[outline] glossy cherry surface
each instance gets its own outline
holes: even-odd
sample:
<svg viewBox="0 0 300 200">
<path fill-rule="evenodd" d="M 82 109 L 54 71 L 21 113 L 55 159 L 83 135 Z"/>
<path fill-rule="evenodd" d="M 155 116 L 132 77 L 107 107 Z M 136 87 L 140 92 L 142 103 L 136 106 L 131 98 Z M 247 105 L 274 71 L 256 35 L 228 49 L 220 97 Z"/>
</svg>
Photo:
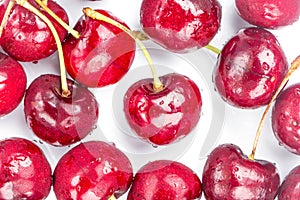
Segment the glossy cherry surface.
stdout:
<svg viewBox="0 0 300 200">
<path fill-rule="evenodd" d="M 150 37 L 151 39 L 167 49 L 176 52 L 185 52 L 198 49 L 208 44 L 213 38 L 219 29 L 221 21 L 221 6 L 217 0 L 203 0 L 199 1 L 191 0 L 180 1 L 176 0 L 143 0 L 142 3 L 140 13 L 140 22 L 143 29 Z"/>
<path fill-rule="evenodd" d="M 138 136 L 156 145 L 163 145 L 171 143 L 180 139 L 190 133 L 190 132 L 196 125 L 200 119 L 202 104 L 201 94 L 197 85 L 192 80 L 185 76 L 175 73 L 171 73 L 160 77 L 162 84 L 163 82 L 164 88 L 160 91 L 155 91 L 153 88 L 153 79 L 150 78 L 141 80 L 133 84 L 127 91 L 124 98 L 124 110 L 126 118 L 130 126 Z"/>
<path fill-rule="evenodd" d="M 213 76 L 215 87 L 223 99 L 228 103 L 237 107 L 246 108 L 256 108 L 267 104 L 286 74 L 288 68 L 288 64 L 285 56 L 275 36 L 270 32 L 260 28 L 250 27 L 240 31 L 227 42 L 223 48 L 218 60 Z"/>
<path fill-rule="evenodd" d="M 101 87 L 116 83 L 118 81 L 127 73 L 133 61 L 135 54 L 135 41 L 130 36 L 120 29 L 105 22 L 85 16 L 82 16 L 74 27 L 81 35 L 79 39 L 76 39 L 70 35 L 63 44 L 63 49 L 64 51 L 66 68 L 71 77 L 82 84 L 91 87 Z M 110 13 L 103 10 L 95 10 L 98 12 L 116 21 L 128 28 L 128 26 Z"/>
<path fill-rule="evenodd" d="M 278 97 L 274 105 L 272 112 L 272 126 L 274 134 L 278 140 L 281 145 L 282 145 L 290 151 L 296 154 L 300 155 L 300 138 L 299 134 L 300 128 L 300 115 L 299 117 L 300 109 L 300 104 L 299 106 L 300 98 L 300 84 L 299 83 L 292 85 L 285 89 Z"/>
<path fill-rule="evenodd" d="M 279 189 L 278 196 L 278 200 L 291 200 L 298 199 L 300 195 L 300 186 L 299 188 L 300 180 L 300 166 L 297 166 L 293 168 L 285 178 L 282 183 Z"/>
<path fill-rule="evenodd" d="M 189 200 L 196 199 L 200 199 L 202 192 L 200 179 L 198 177 L 196 173 L 186 166 L 180 163 L 175 161 L 165 160 L 158 160 L 149 163 L 143 166 L 136 174 L 131 188 L 128 194 L 127 200 L 159 200 L 163 199 L 168 200 L 181 200 L 185 199 Z"/>
<path fill-rule="evenodd" d="M 51 32 L 46 23 L 43 22 L 40 18 L 30 11 L 18 5 L 15 5 L 4 28 L 1 38 L 0 43 L 2 48 L 11 56 L 17 60 L 22 61 L 34 61 L 42 59 L 47 57 L 55 52 L 57 48 L 55 40 Z M 27 0 L 44 14 L 46 15 L 53 24 L 57 31 L 61 40 L 65 38 L 68 32 L 60 25 L 50 16 L 37 5 L 34 0 Z M 47 6 L 55 13 L 64 21 L 68 23 L 68 18 L 67 14 L 64 9 L 55 2 L 51 0 L 48 0 Z M 8 4 L 9 0 L 5 0 L 0 2 L 0 19 L 2 19 Z"/>
<path fill-rule="evenodd" d="M 215 200 L 242 200 L 240 199 L 249 200 L 267 200 L 274 199 L 277 193 L 278 187 L 279 189 L 280 180 L 278 172 L 275 166 L 270 162 L 263 160 L 250 160 L 247 156 L 243 154 L 241 150 L 238 146 L 231 144 L 223 144 L 213 150 L 208 157 L 203 170 L 203 178 L 202 176 L 203 189 L 206 199 Z"/>
<path fill-rule="evenodd" d="M 50 191 L 52 182 L 51 171 L 51 167 L 42 151 L 41 151 L 37 145 L 26 139 L 20 138 L 9 138 L 11 139 L 0 140 L 0 150 L 1 154 L 0 161 L 0 199 L 4 200 L 19 199 L 26 199 L 30 200 L 41 199 L 45 199 L 48 195 Z"/>
<path fill-rule="evenodd" d="M 288 0 L 290 1 L 282 0 L 235 0 L 236 7 L 240 16 L 245 20 L 251 24 L 263 27 L 272 29 L 293 24 L 294 22 L 298 20 L 300 13 L 300 0 Z"/>
<path fill-rule="evenodd" d="M 27 77 L 23 68 L 19 63 L 10 57 L 2 53 L 0 53 L 0 116 L 2 116 L 6 115 L 14 110 L 20 103 L 24 95 L 26 87 L 27 81 Z"/>
<path fill-rule="evenodd" d="M 38 77 L 31 83 L 25 95 L 24 106 L 25 115 L 27 123 L 35 134 L 44 141 L 56 146 L 63 146 L 72 144 L 82 139 L 95 128 L 98 118 L 98 104 L 93 94 L 86 88 L 81 86 L 70 80 L 68 80 L 68 87 L 71 93 L 68 97 L 62 97 L 60 91 L 61 86 L 60 83 L 60 76 L 54 75 L 46 74 Z"/>
<path fill-rule="evenodd" d="M 114 146 L 101 141 L 89 141 L 91 142 L 82 143 L 73 148 L 64 155 L 59 161 L 54 172 L 54 191 L 58 200 L 75 199 L 87 199 L 91 200 L 96 199 L 108 199 L 113 195 L 117 198 L 126 192 L 131 184 L 133 176 L 133 172 L 131 164 L 126 155 L 119 150 Z"/>
</svg>

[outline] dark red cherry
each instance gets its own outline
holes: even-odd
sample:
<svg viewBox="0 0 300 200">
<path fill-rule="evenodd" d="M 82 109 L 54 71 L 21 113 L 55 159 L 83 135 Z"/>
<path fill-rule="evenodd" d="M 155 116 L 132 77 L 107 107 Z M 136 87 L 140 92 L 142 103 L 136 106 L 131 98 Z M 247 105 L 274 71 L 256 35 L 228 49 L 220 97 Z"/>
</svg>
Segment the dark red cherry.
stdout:
<svg viewBox="0 0 300 200">
<path fill-rule="evenodd" d="M 261 28 L 251 27 L 240 31 L 226 43 L 219 57 L 213 76 L 215 87 L 225 101 L 230 104 L 242 108 L 256 108 L 267 104 L 270 100 L 276 90 L 287 72 L 288 66 L 287 60 L 275 36 L 270 32 Z"/>
<path fill-rule="evenodd" d="M 1 154 L 0 161 L 0 199 L 4 200 L 21 199 L 35 200 L 38 199 L 45 199 L 50 192 L 51 186 L 52 185 L 51 168 L 45 156 L 38 146 L 31 142 L 25 139 L 19 138 L 9 138 L 11 139 L 0 140 L 0 150 Z"/>
<path fill-rule="evenodd" d="M 191 0 L 180 1 L 176 0 L 143 0 L 142 2 L 140 14 L 140 22 L 143 29 L 150 37 L 151 39 L 170 51 L 179 52 L 183 53 L 189 51 L 198 49 L 207 45 L 213 39 L 220 27 L 221 15 L 221 6 L 217 0 L 203 0 L 199 1 Z"/>
<path fill-rule="evenodd" d="M 285 178 L 282 183 L 279 189 L 278 194 L 278 200 L 291 200 L 298 199 L 300 195 L 300 186 L 299 188 L 300 180 L 300 166 L 297 166 L 293 168 Z"/>
<path fill-rule="evenodd" d="M 131 188 L 128 194 L 127 200 L 159 200 L 163 199 L 167 200 L 200 199 L 202 192 L 201 187 L 201 183 L 196 173 L 186 166 L 180 163 L 175 161 L 165 160 L 158 160 L 149 163 L 143 166 L 136 174 Z"/>
<path fill-rule="evenodd" d="M 93 94 L 88 89 L 77 84 L 70 80 L 67 81 L 69 89 L 71 93 L 68 97 L 62 97 L 60 90 L 61 87 L 60 82 L 60 76 L 47 74 L 48 75 L 42 75 L 34 80 L 29 87 L 25 95 L 24 106 L 25 115 L 27 123 L 35 134 L 41 139 L 46 142 L 56 146 L 62 146 L 69 145 L 78 141 L 83 138 L 95 128 L 98 118 L 98 104 Z"/>
<path fill-rule="evenodd" d="M 196 84 L 192 80 L 185 76 L 176 73 L 172 73 L 159 77 L 164 86 L 162 90 L 156 92 L 153 88 L 153 79 L 143 79 L 133 84 L 127 91 L 124 98 L 124 110 L 126 118 L 130 126 L 138 136 L 156 145 L 165 145 L 176 141 L 189 134 L 199 121 L 201 113 L 202 101 L 200 92 Z"/>
<path fill-rule="evenodd" d="M 254 25 L 272 29 L 293 24 L 294 22 L 298 20 L 300 13 L 300 0 L 291 0 L 287 1 L 283 0 L 235 0 L 236 7 L 240 16 L 249 23 Z"/>
<path fill-rule="evenodd" d="M 67 71 L 73 79 L 89 87 L 101 87 L 116 83 L 118 81 L 127 73 L 133 61 L 135 54 L 135 41 L 126 33 L 117 27 L 102 21 L 85 16 L 82 16 L 74 27 L 74 29 L 78 31 L 80 35 L 79 40 L 70 35 L 63 44 L 64 57 Z M 128 28 L 128 26 L 110 13 L 103 10 L 95 10 L 98 12 L 120 23 Z"/>
<path fill-rule="evenodd" d="M 2 53 L 0 53 L 0 116 L 2 116 L 6 115 L 14 110 L 20 103 L 24 95 L 26 87 L 27 82 L 27 78 L 24 70 L 22 66 L 16 61 L 10 57 Z"/>
<path fill-rule="evenodd" d="M 202 176 L 203 189 L 206 199 L 215 200 L 239 200 L 243 199 L 252 200 L 270 200 L 275 198 L 280 184 L 280 178 L 277 170 L 273 163 L 263 160 L 252 160 L 242 153 L 241 149 L 237 146 L 232 144 L 223 144 L 213 150 L 208 157 L 203 170 L 203 178 Z"/>
<path fill-rule="evenodd" d="M 40 59 L 45 58 L 54 53 L 57 49 L 56 43 L 52 33 L 51 32 L 46 23 L 43 22 L 38 16 L 19 5 L 14 5 L 13 9 L 9 16 L 8 20 L 4 28 L 0 41 L 1 46 L 5 52 L 17 60 L 22 61 L 35 61 Z M 60 25 L 55 20 L 39 7 L 37 3 L 33 0 L 28 0 L 29 4 L 30 3 L 40 10 L 43 14 L 47 16 L 53 24 L 58 33 L 61 41 L 66 37 L 67 31 Z M 67 14 L 64 9 L 52 0 L 48 0 L 46 5 L 64 21 L 68 23 L 68 18 Z M 8 4 L 9 0 L 4 0 L 0 2 L 0 19 L 2 19 Z"/>
<path fill-rule="evenodd" d="M 82 143 L 67 152 L 58 162 L 54 172 L 54 191 L 58 200 L 75 199 L 108 199 L 113 195 L 117 198 L 126 192 L 131 184 L 133 176 L 133 172 L 131 164 L 126 155 L 115 147 L 102 141 L 89 141 L 91 142 Z"/>
<path fill-rule="evenodd" d="M 300 98 L 300 83 L 295 84 L 290 86 L 283 91 L 278 97 L 274 105 L 272 112 L 272 127 L 275 135 L 281 145 L 282 145 L 291 152 L 300 155 L 300 138 L 299 134 L 300 128 L 300 115 L 299 117 L 300 109 L 300 104 L 299 106 Z"/>
</svg>

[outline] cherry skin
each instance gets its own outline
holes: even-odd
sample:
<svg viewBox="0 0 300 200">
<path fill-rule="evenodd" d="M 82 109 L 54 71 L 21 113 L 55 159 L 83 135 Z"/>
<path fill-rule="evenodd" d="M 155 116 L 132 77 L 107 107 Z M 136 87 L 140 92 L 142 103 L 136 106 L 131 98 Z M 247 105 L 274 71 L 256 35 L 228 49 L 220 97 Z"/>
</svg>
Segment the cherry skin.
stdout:
<svg viewBox="0 0 300 200">
<path fill-rule="evenodd" d="M 15 59 L 21 61 L 29 62 L 30 61 L 36 61 L 45 58 L 54 53 L 57 49 L 56 43 L 52 33 L 48 27 L 38 16 L 19 5 L 14 5 L 13 9 L 5 26 L 2 34 L 0 42 L 1 46 L 5 52 Z M 28 0 L 29 4 L 30 3 L 40 10 L 43 14 L 47 16 L 53 24 L 58 33 L 61 41 L 67 36 L 67 31 L 58 23 L 50 16 L 44 11 L 40 9 L 39 5 L 33 0 Z M 64 9 L 55 2 L 51 0 L 48 0 L 46 5 L 64 21 L 68 24 L 68 18 L 67 14 Z M 9 0 L 5 0 L 0 2 L 0 19 L 2 19 L 8 4 Z"/>
<path fill-rule="evenodd" d="M 33 81 L 27 90 L 24 101 L 24 110 L 27 123 L 35 134 L 44 141 L 55 146 L 64 146 L 72 144 L 82 139 L 94 129 L 98 119 L 98 104 L 93 94 L 87 89 L 70 80 L 67 81 L 69 89 L 71 93 L 68 97 L 63 97 L 60 93 L 60 76 L 54 75 L 46 74 L 40 76 Z"/>
<path fill-rule="evenodd" d="M 200 199 L 202 194 L 201 183 L 196 173 L 186 166 L 180 163 L 175 161 L 165 160 L 158 160 L 149 163 L 143 166 L 136 174 L 127 198 L 129 200 L 158 200 L 162 199 L 169 200 L 196 199 Z"/>
<path fill-rule="evenodd" d="M 242 108 L 257 108 L 267 104 L 270 100 L 287 72 L 288 66 L 287 60 L 278 42 L 273 34 L 261 28 L 250 27 L 240 31 L 227 42 L 223 48 L 218 60 L 213 76 L 215 87 L 225 101 L 234 106 Z"/>
<path fill-rule="evenodd" d="M 64 57 L 67 71 L 73 79 L 88 87 L 103 87 L 118 82 L 128 71 L 133 61 L 135 54 L 135 41 L 127 34 L 117 27 L 102 21 L 85 16 L 82 16 L 74 27 L 74 29 L 78 31 L 80 35 L 79 40 L 70 35 L 63 44 Z M 103 10 L 94 10 L 118 22 L 128 28 L 128 26 L 110 13 Z"/>
<path fill-rule="evenodd" d="M 183 53 L 201 48 L 207 45 L 213 39 L 220 27 L 221 17 L 221 6 L 217 0 L 204 0 L 200 1 L 188 0 L 184 1 L 170 0 L 143 0 L 142 2 L 140 14 L 140 22 L 143 29 L 149 36 L 151 39 L 170 51 Z"/>
<path fill-rule="evenodd" d="M 11 139 L 0 140 L 0 150 L 1 154 L 0 161 L 0 199 L 4 200 L 19 199 L 26 199 L 30 200 L 41 199 L 45 199 L 50 192 L 52 181 L 51 173 L 51 169 L 50 165 L 42 151 L 41 151 L 37 145 L 26 139 L 20 138 L 9 138 Z"/>
<path fill-rule="evenodd" d="M 192 80 L 185 76 L 176 73 L 172 73 L 159 77 L 164 86 L 162 90 L 156 92 L 153 88 L 153 79 L 143 79 L 133 84 L 127 91 L 124 98 L 124 110 L 126 118 L 130 126 L 139 137 L 155 145 L 164 145 L 172 143 L 180 139 L 189 134 L 192 129 L 196 126 L 200 118 L 202 105 L 202 101 L 200 92 L 196 84 Z"/>
<path fill-rule="evenodd" d="M 280 180 L 278 172 L 275 166 L 270 162 L 263 160 L 250 160 L 247 156 L 243 154 L 241 150 L 238 146 L 231 144 L 223 144 L 214 149 L 208 157 L 203 170 L 202 182 L 203 184 L 203 189 L 206 199 L 215 200 L 239 200 L 243 199 L 252 200 L 267 200 L 274 199 L 279 188 Z"/>
<path fill-rule="evenodd" d="M 2 116 L 6 115 L 16 109 L 16 108 L 20 103 L 24 95 L 26 87 L 27 81 L 27 77 L 25 72 L 22 66 L 16 61 L 10 57 L 2 53 L 0 53 L 0 116 Z"/>
<path fill-rule="evenodd" d="M 238 12 L 241 17 L 249 23 L 258 26 L 266 28 L 274 29 L 283 26 L 291 25 L 299 19 L 300 11 L 300 0 L 291 0 L 287 1 L 283 0 L 235 0 L 236 7 Z"/>
<path fill-rule="evenodd" d="M 293 168 L 285 178 L 282 183 L 279 189 L 278 194 L 278 200 L 289 200 L 298 199 L 300 195 L 300 190 L 299 186 L 300 182 L 300 166 L 297 166 Z"/>
<path fill-rule="evenodd" d="M 123 153 L 114 146 L 101 141 L 91 141 L 89 142 L 81 143 L 66 153 L 58 162 L 54 172 L 54 191 L 58 200 L 75 199 L 108 199 L 113 195 L 117 198 L 126 192 L 131 184 L 133 176 L 133 172 L 131 164 L 129 160 L 124 153 Z"/>
<path fill-rule="evenodd" d="M 287 149 L 291 152 L 300 155 L 300 139 L 299 135 L 300 127 L 299 128 L 300 118 L 299 114 L 300 110 L 300 104 L 299 106 L 300 97 L 300 84 L 298 83 L 293 85 L 292 85 L 285 89 L 278 97 L 274 105 L 272 112 L 272 126 L 274 134 L 280 143 Z"/>
</svg>

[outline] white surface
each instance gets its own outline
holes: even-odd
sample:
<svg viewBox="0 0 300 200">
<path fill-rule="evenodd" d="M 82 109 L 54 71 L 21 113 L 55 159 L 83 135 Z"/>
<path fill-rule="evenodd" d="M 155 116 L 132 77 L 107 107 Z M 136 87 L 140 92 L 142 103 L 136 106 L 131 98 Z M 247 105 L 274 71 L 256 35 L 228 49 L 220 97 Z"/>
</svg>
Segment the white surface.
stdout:
<svg viewBox="0 0 300 200">
<path fill-rule="evenodd" d="M 193 74 L 194 67 L 186 73 L 192 74 L 198 83 L 204 83 L 203 88 L 205 96 L 205 100 L 210 107 L 204 109 L 204 114 L 202 117 L 207 120 L 208 124 L 213 124 L 219 127 L 222 125 L 224 112 L 221 110 L 225 108 L 225 120 L 223 129 L 217 128 L 218 133 L 212 139 L 221 134 L 218 144 L 225 143 L 234 143 L 241 147 L 245 154 L 250 154 L 257 126 L 264 108 L 253 110 L 245 110 L 237 109 L 227 105 L 221 101 L 215 91 L 212 90 L 213 86 L 210 78 L 217 56 L 205 49 L 204 49 L 196 52 L 183 55 L 187 58 L 202 72 L 199 74 Z M 81 14 L 81 9 L 88 6 L 94 9 L 99 8 L 108 10 L 128 24 L 133 29 L 140 29 L 139 20 L 139 11 L 141 0 L 105 0 L 92 2 L 84 0 L 61 0 L 57 2 L 66 9 L 69 15 L 71 27 L 74 25 Z M 270 125 L 270 114 L 265 123 L 256 154 L 256 159 L 264 159 L 276 163 L 282 180 L 289 170 L 299 163 L 298 156 L 292 154 L 279 145 L 272 132 Z M 105 88 L 92 90 L 99 100 L 100 108 L 99 117 L 100 117 L 97 129 L 84 140 L 97 139 L 108 140 L 117 144 L 121 149 L 125 150 L 124 142 L 118 138 L 114 138 L 105 131 L 117 130 L 118 122 L 115 124 L 107 124 L 101 120 L 111 118 L 113 123 L 114 113 L 112 107 L 112 97 L 115 86 L 110 86 Z M 201 126 L 206 130 L 204 135 L 188 138 L 187 144 L 190 146 L 177 152 L 171 147 L 169 147 L 173 159 L 179 160 L 194 170 L 201 178 L 203 166 L 205 162 L 205 156 L 200 158 L 200 151 L 206 135 L 212 128 L 201 124 L 197 126 Z M 229 39 L 239 30 L 250 25 L 243 21 L 237 14 L 234 5 L 234 0 L 219 1 L 222 5 L 223 13 L 221 29 L 211 44 L 221 49 L 225 42 Z M 0 120 L 1 133 L 0 138 L 4 138 L 18 136 L 25 137 L 29 139 L 36 139 L 29 128 L 26 125 L 23 112 L 23 101 L 18 108 L 14 112 Z M 300 31 L 300 25 L 298 21 L 292 26 L 285 27 L 278 30 L 272 31 L 278 39 L 290 63 L 300 52 L 299 46 L 300 39 L 297 35 Z M 36 77 L 43 73 L 53 73 L 57 74 L 59 66 L 56 53 L 49 58 L 38 62 L 38 64 L 26 63 L 22 63 L 28 75 L 28 85 Z M 54 170 L 55 164 L 62 154 L 67 151 L 70 147 L 59 148 L 50 146 L 46 144 L 38 144 L 45 152 Z M 297 81 L 297 75 L 299 78 L 299 72 L 296 72 L 289 83 Z M 152 151 L 146 148 L 138 154 L 147 154 Z M 54 200 L 55 198 L 52 191 L 47 199 Z M 146 160 L 143 160 L 136 163 L 135 167 L 137 167 Z M 143 159 L 153 159 L 157 157 L 151 157 L 144 156 Z M 185 72 L 184 70 L 175 68 L 179 72 Z M 136 147 L 127 150 L 133 152 Z M 126 199 L 126 194 L 125 196 L 119 199 Z M 160 148 L 154 151 L 159 152 Z M 139 62 L 139 66 L 144 65 Z M 181 62 L 186 63 L 184 59 Z"/>
</svg>

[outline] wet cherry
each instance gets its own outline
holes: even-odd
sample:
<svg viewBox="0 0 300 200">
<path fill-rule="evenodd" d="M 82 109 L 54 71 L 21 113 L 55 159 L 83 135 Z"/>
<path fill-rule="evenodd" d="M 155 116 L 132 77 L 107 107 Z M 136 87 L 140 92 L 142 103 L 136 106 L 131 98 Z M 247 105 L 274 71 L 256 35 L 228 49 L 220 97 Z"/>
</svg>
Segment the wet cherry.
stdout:
<svg viewBox="0 0 300 200">
<path fill-rule="evenodd" d="M 167 49 L 176 52 L 185 52 L 198 49 L 207 45 L 213 39 L 220 27 L 221 19 L 221 6 L 217 0 L 204 0 L 200 1 L 188 0 L 184 1 L 172 0 L 143 0 L 142 3 L 140 13 L 140 22 L 143 29 L 149 36 L 151 39 Z"/>
<path fill-rule="evenodd" d="M 251 200 L 267 200 L 274 199 L 277 193 L 278 187 L 279 189 L 280 180 L 278 172 L 275 166 L 270 162 L 263 160 L 253 160 L 244 155 L 238 146 L 231 144 L 223 144 L 213 150 L 208 157 L 203 170 L 202 182 L 203 184 L 203 189 L 206 199 L 215 200 L 223 200 L 227 199 L 236 200 L 244 199 Z"/>
<path fill-rule="evenodd" d="M 193 199 L 200 199 L 202 192 L 200 179 L 198 177 L 196 173 L 186 166 L 180 163 L 175 161 L 165 160 L 156 160 L 144 165 L 136 174 L 133 181 L 132 186 L 128 194 L 127 200 L 137 200 L 142 199 L 149 200 L 168 199 L 172 200 Z"/>
<path fill-rule="evenodd" d="M 10 57 L 2 53 L 0 53 L 0 116 L 2 116 L 6 115 L 14 110 L 20 103 L 23 98 L 25 92 L 27 81 L 27 77 L 23 68 L 19 63 Z"/>
<path fill-rule="evenodd" d="M 213 76 L 215 87 L 225 101 L 230 104 L 242 108 L 256 108 L 267 104 L 283 79 L 285 74 L 287 73 L 288 65 L 286 58 L 275 36 L 270 32 L 260 28 L 250 27 L 240 31 L 227 42 L 223 48 L 218 60 Z"/>
<path fill-rule="evenodd" d="M 94 129 L 98 119 L 98 104 L 93 94 L 86 88 L 81 86 L 70 80 L 67 81 L 69 89 L 71 93 L 68 97 L 63 97 L 60 91 L 60 77 L 56 75 L 45 74 L 38 77 L 31 83 L 25 95 L 24 106 L 25 115 L 27 123 L 35 134 L 41 139 L 46 142 L 56 146 L 63 146 L 72 144 L 82 139 Z"/>
<path fill-rule="evenodd" d="M 135 54 L 135 41 L 127 34 L 119 28 L 106 22 L 83 15 L 78 21 L 74 29 L 78 31 L 80 35 L 78 39 L 70 35 L 63 44 L 64 57 L 67 71 L 73 79 L 89 87 L 101 87 L 113 84 L 120 80 L 128 71 L 133 61 Z M 128 26 L 110 13 L 103 10 L 94 10 L 114 20 L 128 28 Z"/>
<path fill-rule="evenodd" d="M 55 40 L 49 28 L 38 16 L 19 5 L 14 5 L 4 28 L 0 41 L 1 46 L 5 52 L 17 60 L 22 61 L 36 61 L 47 57 L 55 52 L 57 48 Z M 68 23 L 68 18 L 67 14 L 64 9 L 55 2 L 51 0 L 48 0 L 46 5 L 64 21 Z M 67 36 L 67 31 L 44 11 L 41 10 L 42 13 L 49 17 L 59 35 L 61 41 Z M 0 19 L 2 19 L 8 4 L 9 0 L 5 0 L 0 2 Z M 38 9 L 40 8 L 34 0 L 27 0 Z"/>
<path fill-rule="evenodd" d="M 62 157 L 57 164 L 54 171 L 54 191 L 58 200 L 75 199 L 108 199 L 112 196 L 117 198 L 126 192 L 131 184 L 133 176 L 133 172 L 131 164 L 126 155 L 116 148 L 116 147 L 101 141 L 89 141 L 91 142 L 82 143 L 73 148 Z"/>
<path fill-rule="evenodd" d="M 199 121 L 201 113 L 202 103 L 201 95 L 198 87 L 192 80 L 185 76 L 175 73 L 171 73 L 160 77 L 161 81 L 164 86 L 161 90 L 157 91 L 153 88 L 153 78 L 143 79 L 130 86 L 125 95 L 124 100 L 124 110 L 126 118 L 130 126 L 138 136 L 156 145 L 165 145 L 177 141 L 190 133 Z"/>
<path fill-rule="evenodd" d="M 0 140 L 0 150 L 1 154 L 0 161 L 0 199 L 4 200 L 19 199 L 45 199 L 50 192 L 51 186 L 52 185 L 51 168 L 45 156 L 41 150 L 37 145 L 26 139 L 20 138 L 9 138 L 11 139 Z"/>
<path fill-rule="evenodd" d="M 299 183 L 300 185 L 300 166 L 297 166 L 293 168 L 285 178 L 281 184 L 281 185 L 278 192 L 278 200 L 291 200 L 299 198 L 300 192 Z"/>
</svg>

